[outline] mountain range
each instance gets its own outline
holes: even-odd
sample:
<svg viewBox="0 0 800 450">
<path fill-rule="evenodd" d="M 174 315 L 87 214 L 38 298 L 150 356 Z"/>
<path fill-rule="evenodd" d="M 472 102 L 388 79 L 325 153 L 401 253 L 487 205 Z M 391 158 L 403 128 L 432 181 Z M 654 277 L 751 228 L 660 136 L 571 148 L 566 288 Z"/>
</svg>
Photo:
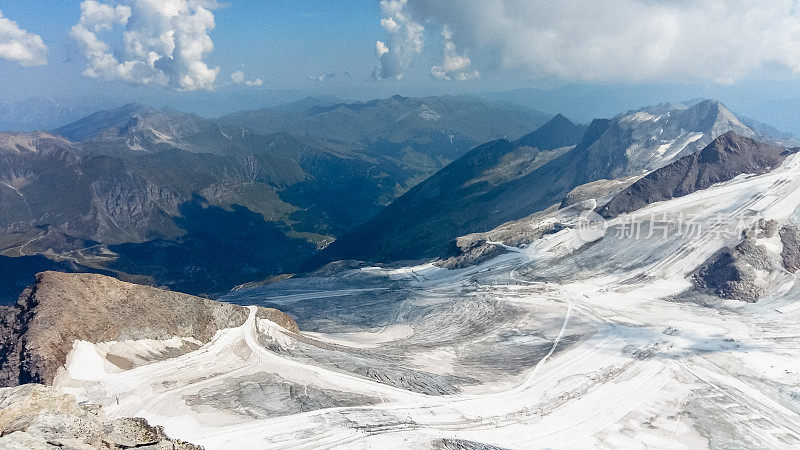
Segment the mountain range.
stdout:
<svg viewBox="0 0 800 450">
<path fill-rule="evenodd" d="M 800 147 L 736 117 L 717 101 L 653 106 L 580 125 L 559 114 L 529 133 L 477 145 L 398 197 L 373 217 L 320 251 L 286 219 L 279 225 L 242 203 L 223 204 L 214 193 L 222 181 L 264 186 L 284 203 L 293 185 L 326 181 L 333 187 L 345 169 L 355 178 L 368 151 L 364 138 L 334 141 L 307 135 L 242 133 L 233 139 L 230 126 L 177 112 L 129 106 L 126 113 L 104 112 L 56 133 L 3 134 L 1 200 L 9 202 L 7 240 L 33 228 L 34 237 L 12 248 L 21 256 L 5 258 L 21 277 L 35 258 L 66 266 L 61 271 L 104 271 L 108 274 L 40 272 L 13 305 L 0 308 L 0 448 L 315 448 L 320 447 L 473 449 L 581 447 L 794 448 L 800 443 L 798 347 L 800 244 Z M 236 286 L 216 301 L 114 278 L 172 277 L 173 289 L 227 284 L 237 279 L 259 280 L 267 266 L 286 273 L 305 261 L 305 273 Z M 344 160 L 338 165 L 307 165 L 325 158 Z M 268 197 L 255 191 L 250 206 Z M 88 204 L 88 215 L 72 212 Z"/>
<path fill-rule="evenodd" d="M 310 271 L 337 259 L 389 263 L 397 261 L 452 257 L 462 252 L 455 243 L 457 237 L 488 230 L 564 202 L 622 190 L 642 175 L 697 152 L 716 137 L 728 131 L 777 144 L 792 142 L 787 135 L 753 121 L 747 126 L 719 102 L 709 100 L 651 106 L 580 126 L 560 114 L 547 121 L 542 113 L 508 104 L 463 97 L 394 98 L 347 104 L 333 98 L 308 98 L 289 104 L 210 119 L 172 109 L 158 109 L 136 104 L 100 111 L 48 132 L 0 133 L 0 266 L 9 276 L 0 290 L 7 303 L 40 270 L 61 270 L 112 275 L 128 281 L 164 286 L 193 294 L 222 295 L 234 286 L 279 275 Z"/>
<path fill-rule="evenodd" d="M 587 448 L 654 446 L 788 448 L 800 441 L 797 362 L 798 276 L 800 257 L 798 150 L 772 145 L 727 130 L 699 150 L 642 175 L 627 188 L 587 189 L 547 209 L 458 240 L 464 253 L 445 260 L 387 267 L 348 267 L 233 290 L 218 302 L 91 274 L 41 273 L 13 307 L 0 308 L 0 385 L 0 446 L 13 448 L 88 447 L 220 449 L 285 447 L 550 448 L 566 445 Z M 598 125 L 583 127 L 556 116 L 545 129 L 583 132 L 574 148 L 589 147 Z M 477 170 L 504 158 L 489 151 L 496 146 L 481 146 L 469 159 Z M 562 144 L 541 130 L 524 142 Z M 627 210 L 591 215 L 609 205 L 631 205 Z M 586 225 L 594 216 L 603 227 Z"/>
<path fill-rule="evenodd" d="M 547 120 L 544 116 L 526 108 L 462 97 L 416 99 L 396 96 L 389 99 L 357 104 L 331 103 L 333 99 L 306 99 L 293 104 L 211 120 L 172 109 L 156 109 L 137 104 L 101 111 L 48 132 L 0 133 L 0 264 L 8 273 L 27 267 L 108 273 L 133 281 L 162 285 L 196 294 L 218 295 L 241 283 L 291 271 L 320 248 L 366 220 L 403 192 L 483 141 L 508 136 L 519 136 Z M 9 280 L 8 296 L 33 275 L 31 270 L 22 282 Z M 234 249 L 236 257 L 220 257 Z"/>
<path fill-rule="evenodd" d="M 342 237 L 313 257 L 305 267 L 309 270 L 332 261 L 350 259 L 371 262 L 389 262 L 449 256 L 454 238 L 471 233 L 485 231 L 559 204 L 572 194 L 601 186 L 624 186 L 609 180 L 632 180 L 688 155 L 695 154 L 717 137 L 731 130 L 745 137 L 755 137 L 779 144 L 783 136 L 773 137 L 747 127 L 719 101 L 707 100 L 690 104 L 665 104 L 627 112 L 608 119 L 596 119 L 587 127 L 579 127 L 560 115 L 519 141 L 498 140 L 483 144 L 404 194 L 370 220 Z"/>
</svg>

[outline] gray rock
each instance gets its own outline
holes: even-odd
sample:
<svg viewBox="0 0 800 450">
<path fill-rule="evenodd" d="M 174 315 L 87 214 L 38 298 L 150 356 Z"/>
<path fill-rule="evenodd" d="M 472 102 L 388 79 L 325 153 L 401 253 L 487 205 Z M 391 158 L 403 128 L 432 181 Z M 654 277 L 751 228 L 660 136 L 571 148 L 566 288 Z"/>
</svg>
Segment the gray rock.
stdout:
<svg viewBox="0 0 800 450">
<path fill-rule="evenodd" d="M 437 266 L 449 269 L 460 269 L 476 265 L 508 252 L 508 250 L 502 246 L 480 239 L 464 243 L 461 242 L 461 237 L 456 242 L 453 256 L 436 262 Z"/>
<path fill-rule="evenodd" d="M 783 247 L 781 255 L 784 268 L 790 272 L 795 273 L 800 267 L 800 230 L 795 224 L 790 224 L 781 228 L 779 233 Z"/>
<path fill-rule="evenodd" d="M 756 302 L 765 292 L 764 284 L 758 282 L 758 271 L 771 273 L 778 269 L 765 247 L 757 244 L 755 239 L 762 238 L 768 238 L 774 236 L 777 225 L 775 221 L 760 220 L 753 229 L 746 231 L 743 242 L 732 248 L 726 248 L 715 254 L 698 269 L 694 276 L 696 286 L 722 298 L 752 302 Z"/>
<path fill-rule="evenodd" d="M 0 449 L 52 449 L 56 448 L 79 449 L 94 449 L 101 448 L 116 449 L 139 448 L 145 449 L 194 450 L 202 448 L 182 441 L 170 439 L 164 432 L 163 428 L 150 426 L 146 420 L 139 418 L 124 418 L 108 420 L 101 408 L 91 405 L 79 404 L 75 398 L 54 388 L 36 384 L 27 384 L 22 386 L 0 389 Z"/>
</svg>

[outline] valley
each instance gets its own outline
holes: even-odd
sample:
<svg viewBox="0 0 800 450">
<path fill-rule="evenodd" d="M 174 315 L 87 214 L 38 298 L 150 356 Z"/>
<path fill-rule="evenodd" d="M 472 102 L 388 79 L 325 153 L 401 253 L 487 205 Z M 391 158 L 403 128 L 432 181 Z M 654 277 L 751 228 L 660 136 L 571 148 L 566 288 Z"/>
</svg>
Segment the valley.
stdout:
<svg viewBox="0 0 800 450">
<path fill-rule="evenodd" d="M 499 137 L 518 136 L 544 122 L 542 114 L 524 108 L 467 97 L 408 98 L 397 96 L 388 99 L 350 104 L 311 98 L 285 105 L 212 120 L 170 109 L 156 109 L 137 104 L 101 111 L 47 133 L 0 133 L 0 254 L 5 258 L 46 257 L 32 264 L 39 269 L 104 272 L 124 279 L 207 296 L 218 296 L 238 285 L 296 271 L 312 254 L 358 224 L 364 222 L 399 195 L 478 143 Z M 13 303 L 20 285 L 31 283 L 37 269 L 8 278 L 2 303 Z M 340 135 L 328 134 L 334 122 Z M 219 256 L 235 252 L 235 261 Z"/>
<path fill-rule="evenodd" d="M 282 450 L 743 449 L 792 450 L 800 448 L 800 15 L 798 1 L 508 0 L 233 1 L 209 0 L 40 0 L 0 4 L 0 450 Z"/>
</svg>

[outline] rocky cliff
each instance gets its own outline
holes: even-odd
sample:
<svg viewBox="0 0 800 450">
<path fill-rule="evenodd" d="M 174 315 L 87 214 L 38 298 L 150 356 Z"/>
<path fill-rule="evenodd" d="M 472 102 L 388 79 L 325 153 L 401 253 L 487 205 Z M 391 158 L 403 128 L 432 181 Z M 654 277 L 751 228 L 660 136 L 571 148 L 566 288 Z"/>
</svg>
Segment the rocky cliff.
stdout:
<svg viewBox="0 0 800 450">
<path fill-rule="evenodd" d="M 107 276 L 92 274 L 67 274 L 55 272 L 43 272 L 37 276 L 37 282 L 22 293 L 16 305 L 0 309 L 0 386 L 11 386 L 34 382 L 47 384 L 52 382 L 58 370 L 64 363 L 76 339 L 94 343 L 146 339 L 159 340 L 182 339 L 181 344 L 169 350 L 173 353 L 188 352 L 211 340 L 218 330 L 235 327 L 244 323 L 249 313 L 247 308 L 160 289 L 123 282 Z M 257 308 L 257 317 L 268 319 L 293 332 L 298 332 L 297 326 L 289 316 L 279 311 L 266 308 Z"/>
</svg>

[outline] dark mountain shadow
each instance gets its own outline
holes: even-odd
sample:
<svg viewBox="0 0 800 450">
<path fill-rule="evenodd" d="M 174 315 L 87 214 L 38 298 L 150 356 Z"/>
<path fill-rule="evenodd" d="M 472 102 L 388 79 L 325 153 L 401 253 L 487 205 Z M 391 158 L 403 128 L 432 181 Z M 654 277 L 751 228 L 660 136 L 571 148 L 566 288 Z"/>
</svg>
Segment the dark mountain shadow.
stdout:
<svg viewBox="0 0 800 450">
<path fill-rule="evenodd" d="M 265 220 L 263 216 L 239 205 L 234 205 L 230 211 L 207 203 L 202 197 L 195 195 L 192 200 L 180 206 L 181 217 L 175 218 L 175 222 L 186 234 L 175 240 L 160 239 L 138 244 L 131 243 L 109 246 L 120 258 L 109 267 L 123 272 L 150 276 L 158 284 L 177 291 L 198 295 L 213 296 L 219 295 L 242 283 L 263 279 L 275 274 L 293 271 L 300 260 L 308 257 L 316 248 L 305 240 L 287 237 L 279 226 Z"/>
<path fill-rule="evenodd" d="M 69 261 L 54 261 L 41 255 L 13 257 L 0 256 L 0 305 L 10 305 L 16 302 L 21 292 L 27 287 L 35 282 L 35 275 L 40 272 L 47 271 L 55 271 L 73 273 L 91 272 L 111 276 L 116 276 L 110 271 L 104 271 L 91 268 Z"/>
</svg>

